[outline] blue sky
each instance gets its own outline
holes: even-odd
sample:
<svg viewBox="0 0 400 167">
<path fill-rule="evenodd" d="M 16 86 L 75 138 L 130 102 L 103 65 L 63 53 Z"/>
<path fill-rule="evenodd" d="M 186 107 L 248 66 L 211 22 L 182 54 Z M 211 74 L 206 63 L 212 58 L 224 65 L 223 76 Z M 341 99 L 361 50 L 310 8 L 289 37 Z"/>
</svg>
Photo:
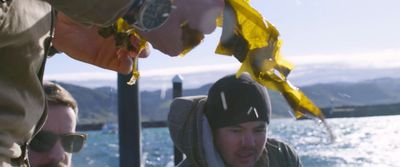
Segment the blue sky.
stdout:
<svg viewBox="0 0 400 167">
<path fill-rule="evenodd" d="M 252 0 L 252 4 L 263 16 L 277 27 L 284 42 L 281 51 L 284 57 L 297 65 L 291 75 L 296 84 L 309 84 L 332 80 L 351 81 L 355 75 L 363 74 L 360 79 L 369 79 L 377 77 L 395 75 L 400 68 L 400 9 L 399 11 L 400 1 L 395 0 L 277 0 Z M 146 84 L 162 83 L 166 87 L 164 82 L 170 81 L 171 77 L 178 73 L 188 77 L 194 86 L 213 81 L 225 74 L 234 72 L 241 66 L 234 58 L 213 54 L 220 35 L 221 29 L 217 29 L 214 33 L 207 35 L 204 41 L 185 57 L 169 57 L 155 50 L 151 51 L 150 57 L 139 60 L 141 73 Z M 90 82 L 96 80 L 100 82 L 105 80 L 114 81 L 116 77 L 116 73 L 76 61 L 63 54 L 59 54 L 49 60 L 46 69 L 45 78 L 71 82 L 78 80 Z M 310 76 L 321 78 L 310 81 Z M 351 70 L 359 72 L 349 74 Z M 161 86 L 156 84 L 154 88 Z M 326 72 L 325 76 L 322 72 Z"/>
</svg>

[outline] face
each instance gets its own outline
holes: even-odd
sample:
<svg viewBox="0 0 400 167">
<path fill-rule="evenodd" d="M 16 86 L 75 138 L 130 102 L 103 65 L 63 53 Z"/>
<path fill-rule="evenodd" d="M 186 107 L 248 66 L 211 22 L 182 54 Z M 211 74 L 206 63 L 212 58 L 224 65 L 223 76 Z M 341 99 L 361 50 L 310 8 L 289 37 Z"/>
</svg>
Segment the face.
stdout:
<svg viewBox="0 0 400 167">
<path fill-rule="evenodd" d="M 41 131 L 45 131 L 53 133 L 58 135 L 71 133 L 75 132 L 76 122 L 76 115 L 72 108 L 64 105 L 57 105 L 49 104 L 48 109 L 48 117 Z M 32 167 L 45 167 L 52 166 L 59 167 L 57 166 L 65 167 L 63 166 L 70 167 L 71 165 L 71 153 L 65 152 L 59 139 L 52 148 L 47 152 L 36 152 L 30 149 L 28 154 L 30 163 Z"/>
<path fill-rule="evenodd" d="M 180 54 L 183 50 L 188 49 L 183 46 L 187 46 L 183 42 L 183 37 L 192 35 L 188 34 L 183 35 L 183 31 L 181 27 L 182 23 L 187 22 L 190 28 L 198 31 L 195 36 L 212 33 L 216 27 L 216 18 L 221 15 L 224 7 L 224 0 L 175 0 L 174 4 L 177 8 L 172 10 L 168 19 L 166 23 L 158 29 L 142 34 L 151 44 L 154 48 L 162 52 L 171 56 L 175 56 Z M 199 42 L 201 41 L 193 41 L 193 43 Z M 203 38 L 194 38 L 200 40 Z"/>
<path fill-rule="evenodd" d="M 214 138 L 217 149 L 221 155 L 227 167 L 253 167 L 260 156 L 265 147 L 267 137 L 266 136 L 266 122 L 258 121 L 254 121 L 252 122 L 248 122 L 232 126 L 225 127 L 217 129 L 214 133 Z"/>
</svg>

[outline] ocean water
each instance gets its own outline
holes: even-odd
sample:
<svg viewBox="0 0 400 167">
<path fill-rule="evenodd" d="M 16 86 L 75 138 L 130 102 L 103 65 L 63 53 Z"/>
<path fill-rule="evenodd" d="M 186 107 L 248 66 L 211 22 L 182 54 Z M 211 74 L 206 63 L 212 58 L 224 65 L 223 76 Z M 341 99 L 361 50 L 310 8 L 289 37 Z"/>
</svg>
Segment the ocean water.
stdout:
<svg viewBox="0 0 400 167">
<path fill-rule="evenodd" d="M 313 120 L 307 120 L 297 121 L 290 119 L 273 119 L 269 129 L 268 135 L 285 141 L 290 144 L 297 150 L 302 162 L 305 167 L 396 167 L 400 167 L 400 116 L 379 116 L 380 117 L 344 118 L 328 119 L 328 123 L 331 127 L 336 137 L 336 141 L 332 142 L 324 127 Z M 119 165 L 118 140 L 118 134 L 98 131 L 91 131 L 87 142 L 84 149 L 79 153 L 73 155 L 73 164 L 77 167 L 85 166 L 106 167 L 116 167 Z M 142 138 L 143 158 L 146 167 L 169 167 L 173 166 L 173 152 L 172 145 L 167 128 L 151 128 L 142 130 Z"/>
</svg>

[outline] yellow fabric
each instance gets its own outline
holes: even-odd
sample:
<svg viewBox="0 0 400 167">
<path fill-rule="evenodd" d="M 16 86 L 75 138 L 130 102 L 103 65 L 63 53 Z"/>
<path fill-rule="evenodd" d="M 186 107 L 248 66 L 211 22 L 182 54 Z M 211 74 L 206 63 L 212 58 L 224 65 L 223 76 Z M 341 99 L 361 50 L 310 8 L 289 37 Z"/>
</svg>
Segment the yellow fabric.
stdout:
<svg viewBox="0 0 400 167">
<path fill-rule="evenodd" d="M 239 75 L 244 72 L 248 72 L 252 77 L 256 81 L 268 88 L 274 90 L 281 92 L 295 113 L 296 118 L 300 118 L 305 115 L 311 115 L 323 119 L 323 115 L 319 108 L 299 89 L 291 85 L 287 79 L 287 76 L 293 68 L 293 65 L 287 61 L 283 59 L 279 52 L 282 42 L 279 38 L 279 33 L 273 25 L 264 19 L 260 13 L 259 13 L 249 5 L 249 0 L 226 0 L 227 5 L 231 6 L 234 12 L 236 20 L 236 24 L 234 27 L 233 35 L 238 38 L 231 38 L 230 40 L 244 39 L 248 49 L 241 66 L 237 73 Z M 235 55 L 235 47 L 225 47 L 220 41 L 215 53 L 227 55 Z M 223 25 L 223 17 L 232 17 L 224 15 L 222 18 L 218 18 L 217 22 L 219 26 Z M 232 43 L 240 43 L 235 41 Z"/>
<path fill-rule="evenodd" d="M 137 64 L 138 66 L 138 58 L 136 57 L 135 56 L 134 61 L 132 75 L 132 76 L 128 82 L 126 83 L 129 85 L 134 85 L 139 78 L 140 76 L 140 71 L 139 73 L 137 66 L 138 68 Z"/>
<path fill-rule="evenodd" d="M 129 35 L 133 35 L 137 38 L 139 39 L 138 49 L 138 53 L 140 53 L 146 47 L 147 41 L 136 32 L 135 29 L 131 28 L 128 23 L 127 23 L 121 18 L 117 20 L 116 26 L 117 32 L 120 32 L 129 33 Z M 137 66 L 138 62 L 138 60 L 137 56 L 134 60 L 132 73 L 132 77 L 130 79 L 127 83 L 129 85 L 131 85 L 135 84 L 138 79 L 139 79 L 140 73 L 138 70 Z M 126 42 L 125 40 L 126 45 L 130 45 L 129 37 Z"/>
<path fill-rule="evenodd" d="M 195 47 L 203 40 L 204 36 L 202 33 L 195 29 L 190 28 L 190 27 L 187 21 L 184 21 L 180 26 L 182 30 L 182 34 L 183 48 L 184 48 L 182 52 L 178 55 L 181 57 L 185 56 L 188 53 Z"/>
<path fill-rule="evenodd" d="M 128 33 L 129 35 L 133 35 L 137 38 L 139 39 L 138 49 L 138 53 L 143 50 L 146 46 L 147 45 L 147 41 L 138 33 L 137 33 L 135 29 L 133 28 L 121 18 L 119 18 L 116 23 L 116 26 L 117 32 Z M 126 41 L 129 45 L 130 43 L 130 41 Z M 127 39 L 129 40 L 129 38 Z"/>
</svg>

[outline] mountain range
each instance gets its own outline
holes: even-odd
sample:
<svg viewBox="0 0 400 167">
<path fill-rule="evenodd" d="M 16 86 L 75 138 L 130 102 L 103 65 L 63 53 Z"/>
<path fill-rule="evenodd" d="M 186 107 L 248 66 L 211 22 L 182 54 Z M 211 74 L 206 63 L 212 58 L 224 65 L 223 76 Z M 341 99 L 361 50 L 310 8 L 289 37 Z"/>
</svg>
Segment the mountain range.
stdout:
<svg viewBox="0 0 400 167">
<path fill-rule="evenodd" d="M 322 108 L 328 108 L 334 106 L 365 106 L 400 103 L 400 78 L 378 78 L 380 79 L 366 80 L 355 83 L 341 82 L 317 84 L 305 86 L 300 88 L 316 105 Z M 110 122 L 116 122 L 118 118 L 117 109 L 117 90 L 112 87 L 89 88 L 62 82 L 57 82 L 70 92 L 74 96 L 78 103 L 79 111 L 79 124 Z M 172 89 L 147 91 L 140 91 L 142 121 L 161 121 L 166 119 L 169 111 L 169 106 L 172 100 Z M 280 93 L 273 91 L 269 91 L 272 104 L 272 118 L 287 117 L 291 117 L 290 108 Z M 206 95 L 212 84 L 206 84 L 197 88 L 183 90 L 183 96 L 202 95 Z"/>
</svg>

